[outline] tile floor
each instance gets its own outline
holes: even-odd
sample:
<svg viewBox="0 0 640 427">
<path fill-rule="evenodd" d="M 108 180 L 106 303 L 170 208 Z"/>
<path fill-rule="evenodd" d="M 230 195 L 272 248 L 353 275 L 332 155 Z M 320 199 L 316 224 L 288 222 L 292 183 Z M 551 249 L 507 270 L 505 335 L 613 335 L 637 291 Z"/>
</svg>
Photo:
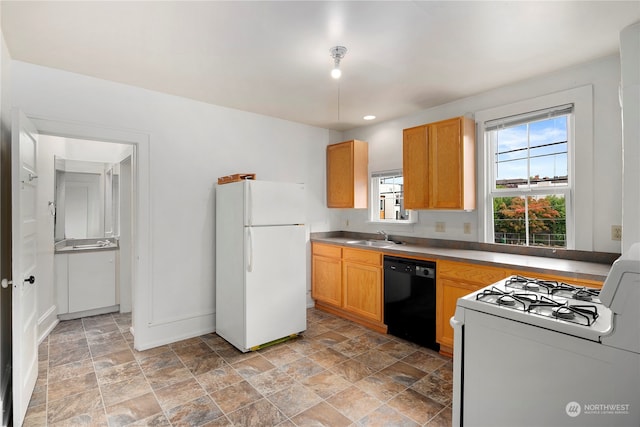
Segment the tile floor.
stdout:
<svg viewBox="0 0 640 427">
<path fill-rule="evenodd" d="M 350 322 L 311 308 L 308 312 L 308 328 L 303 337 L 244 355 L 214 333 L 141 352 L 132 349 L 132 337 L 129 331 L 130 315 L 111 314 L 61 322 L 41 345 L 39 353 L 39 376 L 25 421 L 24 426 L 148 426 L 331 426 L 451 426 L 452 363 L 434 352 L 391 336 L 376 333 Z"/>
</svg>

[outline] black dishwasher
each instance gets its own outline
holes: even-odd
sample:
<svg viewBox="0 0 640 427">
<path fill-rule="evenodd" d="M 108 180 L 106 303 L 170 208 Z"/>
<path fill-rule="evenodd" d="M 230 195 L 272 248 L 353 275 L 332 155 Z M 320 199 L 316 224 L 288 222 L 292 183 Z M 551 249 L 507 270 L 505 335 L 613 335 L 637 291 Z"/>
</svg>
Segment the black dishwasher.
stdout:
<svg viewBox="0 0 640 427">
<path fill-rule="evenodd" d="M 435 277 L 436 266 L 435 262 L 422 261 L 386 256 L 384 256 L 384 322 L 388 328 L 388 333 L 438 351 L 439 347 L 435 340 L 436 308 L 436 281 Z"/>
</svg>

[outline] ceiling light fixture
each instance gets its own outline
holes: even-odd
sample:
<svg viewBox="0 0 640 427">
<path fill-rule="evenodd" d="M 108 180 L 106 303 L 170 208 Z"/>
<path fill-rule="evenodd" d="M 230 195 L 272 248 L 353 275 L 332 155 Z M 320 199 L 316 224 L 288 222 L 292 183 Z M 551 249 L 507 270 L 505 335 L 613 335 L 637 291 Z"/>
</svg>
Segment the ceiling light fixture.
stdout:
<svg viewBox="0 0 640 427">
<path fill-rule="evenodd" d="M 373 120 L 377 117 L 374 115 L 367 115 L 362 118 L 365 120 Z"/>
<path fill-rule="evenodd" d="M 335 79 L 339 79 L 341 77 L 340 62 L 347 52 L 347 48 L 343 46 L 336 46 L 330 49 L 330 53 L 334 61 L 334 67 L 331 72 L 331 76 Z"/>
</svg>

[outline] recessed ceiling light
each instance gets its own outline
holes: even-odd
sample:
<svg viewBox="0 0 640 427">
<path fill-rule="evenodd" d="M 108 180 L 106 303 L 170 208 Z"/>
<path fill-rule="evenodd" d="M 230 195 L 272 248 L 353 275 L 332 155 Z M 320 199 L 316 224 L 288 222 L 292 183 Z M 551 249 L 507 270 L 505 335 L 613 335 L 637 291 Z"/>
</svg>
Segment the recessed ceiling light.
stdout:
<svg viewBox="0 0 640 427">
<path fill-rule="evenodd" d="M 377 117 L 374 115 L 367 115 L 362 118 L 365 120 L 373 120 Z"/>
</svg>

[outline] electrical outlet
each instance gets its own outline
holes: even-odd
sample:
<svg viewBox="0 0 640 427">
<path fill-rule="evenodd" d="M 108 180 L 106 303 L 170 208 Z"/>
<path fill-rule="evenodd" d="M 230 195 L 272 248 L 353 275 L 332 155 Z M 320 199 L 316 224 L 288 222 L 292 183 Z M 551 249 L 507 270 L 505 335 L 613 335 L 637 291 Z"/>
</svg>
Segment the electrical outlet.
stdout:
<svg viewBox="0 0 640 427">
<path fill-rule="evenodd" d="M 620 225 L 612 225 L 611 228 L 611 239 L 615 241 L 620 241 L 622 238 L 622 226 Z"/>
<path fill-rule="evenodd" d="M 471 234 L 471 223 L 467 222 L 465 222 L 463 226 L 463 230 L 464 234 Z"/>
<path fill-rule="evenodd" d="M 436 222 L 435 227 L 435 231 L 438 232 L 445 232 L 446 228 L 446 223 L 444 222 Z"/>
</svg>

